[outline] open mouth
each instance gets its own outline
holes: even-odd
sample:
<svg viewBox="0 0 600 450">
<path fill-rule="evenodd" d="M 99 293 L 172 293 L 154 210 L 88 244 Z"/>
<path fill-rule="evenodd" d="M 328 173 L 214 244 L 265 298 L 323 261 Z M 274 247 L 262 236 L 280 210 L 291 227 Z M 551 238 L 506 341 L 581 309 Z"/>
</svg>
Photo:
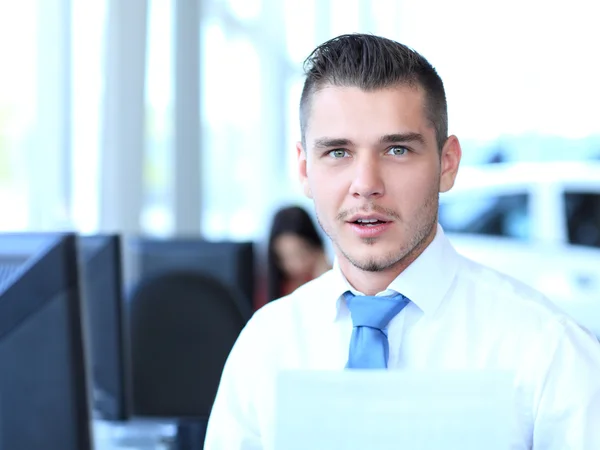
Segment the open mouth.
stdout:
<svg viewBox="0 0 600 450">
<path fill-rule="evenodd" d="M 351 222 L 351 223 L 365 227 L 372 227 L 388 223 L 388 222 L 375 219 L 361 219 Z"/>
</svg>

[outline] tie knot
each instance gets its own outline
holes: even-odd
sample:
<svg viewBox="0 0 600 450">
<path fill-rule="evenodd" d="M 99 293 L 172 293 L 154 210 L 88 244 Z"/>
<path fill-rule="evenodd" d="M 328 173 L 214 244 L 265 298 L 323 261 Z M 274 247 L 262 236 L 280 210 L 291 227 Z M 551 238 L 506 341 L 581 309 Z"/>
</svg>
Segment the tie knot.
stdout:
<svg viewBox="0 0 600 450">
<path fill-rule="evenodd" d="M 401 294 L 397 293 L 390 296 L 356 296 L 349 291 L 344 294 L 346 302 L 351 314 L 354 327 L 363 326 L 383 330 L 389 323 L 410 301 Z"/>
</svg>

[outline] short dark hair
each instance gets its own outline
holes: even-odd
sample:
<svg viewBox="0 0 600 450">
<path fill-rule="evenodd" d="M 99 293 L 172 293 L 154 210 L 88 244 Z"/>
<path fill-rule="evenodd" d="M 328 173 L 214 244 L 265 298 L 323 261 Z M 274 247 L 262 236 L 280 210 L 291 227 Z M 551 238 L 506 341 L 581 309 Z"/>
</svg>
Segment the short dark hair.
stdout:
<svg viewBox="0 0 600 450">
<path fill-rule="evenodd" d="M 389 39 L 368 34 L 346 34 L 334 38 L 318 46 L 308 57 L 304 63 L 305 80 L 300 101 L 300 123 L 303 146 L 305 144 L 305 135 L 309 113 L 311 96 L 325 85 L 357 87 L 365 91 L 369 91 L 392 87 L 403 84 L 423 88 L 426 97 L 425 112 L 426 116 L 435 130 L 437 144 L 440 152 L 448 136 L 447 104 L 443 83 L 435 68 L 422 56 L 411 48 Z"/>
</svg>

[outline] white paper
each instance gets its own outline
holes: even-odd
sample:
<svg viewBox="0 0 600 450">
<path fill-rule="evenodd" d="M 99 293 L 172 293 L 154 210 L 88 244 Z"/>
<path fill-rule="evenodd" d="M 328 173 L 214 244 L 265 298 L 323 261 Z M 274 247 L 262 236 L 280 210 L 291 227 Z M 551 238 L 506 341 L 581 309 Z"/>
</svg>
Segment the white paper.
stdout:
<svg viewBox="0 0 600 450">
<path fill-rule="evenodd" d="M 342 371 L 290 371 L 281 373 L 277 384 L 275 418 L 275 450 L 336 450 L 399 450 L 509 450 L 510 434 L 513 428 L 515 406 L 512 374 L 501 372 L 425 372 L 346 370 Z"/>
</svg>

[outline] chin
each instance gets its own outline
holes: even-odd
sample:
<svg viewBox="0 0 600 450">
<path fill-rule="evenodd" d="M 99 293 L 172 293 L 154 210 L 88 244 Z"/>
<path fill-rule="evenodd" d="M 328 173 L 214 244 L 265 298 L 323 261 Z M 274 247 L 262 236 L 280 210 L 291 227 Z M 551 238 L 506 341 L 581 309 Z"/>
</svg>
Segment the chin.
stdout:
<svg viewBox="0 0 600 450">
<path fill-rule="evenodd" d="M 380 249 L 371 249 L 371 251 L 356 252 L 344 253 L 347 260 L 354 266 L 362 270 L 369 272 L 380 272 L 391 269 L 404 259 L 406 252 L 396 249 L 395 251 L 390 249 L 386 250 Z"/>
<path fill-rule="evenodd" d="M 369 272 L 382 272 L 393 268 L 398 261 L 392 260 L 392 261 L 382 258 L 370 258 L 368 259 L 364 259 L 352 262 L 354 266 L 364 271 Z"/>
</svg>

